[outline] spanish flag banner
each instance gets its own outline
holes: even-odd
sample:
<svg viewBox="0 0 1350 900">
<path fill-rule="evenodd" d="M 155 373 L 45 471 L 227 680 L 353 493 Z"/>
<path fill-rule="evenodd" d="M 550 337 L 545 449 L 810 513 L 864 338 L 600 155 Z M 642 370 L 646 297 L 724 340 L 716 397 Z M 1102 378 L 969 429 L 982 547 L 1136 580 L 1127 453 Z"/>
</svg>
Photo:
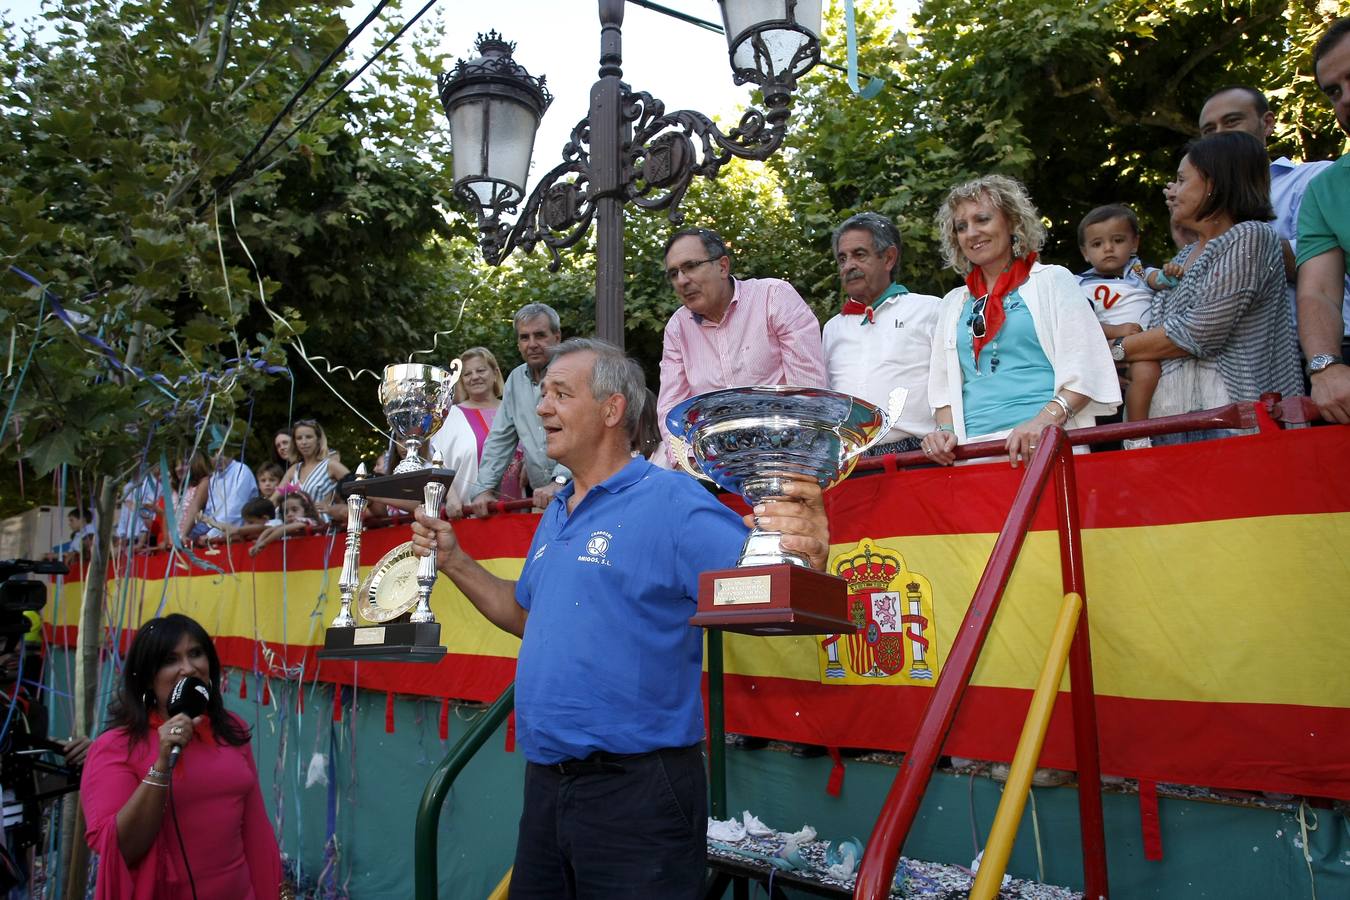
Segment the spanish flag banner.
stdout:
<svg viewBox="0 0 1350 900">
<path fill-rule="evenodd" d="M 1075 457 L 1103 772 L 1148 780 L 1350 798 L 1350 675 L 1350 630 L 1345 627 L 1350 596 L 1350 427 L 1321 427 L 1164 448 Z M 1023 474 L 1003 463 L 853 477 L 827 495 L 832 541 L 831 570 L 846 580 L 855 634 L 805 637 L 725 636 L 727 730 L 833 746 L 906 750 Z M 324 628 L 337 612 L 343 545 L 340 537 L 317 536 L 270 545 L 254 557 L 239 545 L 206 557 L 226 574 L 191 568 L 179 555 L 138 556 L 131 572 L 114 572 L 109 607 L 116 628 L 131 629 L 155 614 L 179 610 L 199 620 L 216 639 L 224 664 L 268 676 L 339 682 L 373 690 L 482 701 L 494 699 L 512 678 L 519 641 L 487 624 L 446 578 L 439 579 L 432 602 L 449 654 L 437 664 L 317 662 Z M 1062 596 L 1053 498 L 1042 502 L 947 743 L 946 753 L 993 760 L 1010 760 Z M 512 515 L 455 523 L 464 549 L 504 579 L 517 577 L 538 517 Z M 1045 744 L 1041 765 L 1074 769 L 1069 702 L 1063 694 Z M 50 624 L 56 642 L 72 644 L 82 585 L 72 578 Z M 409 536 L 407 525 L 366 531 L 361 552 L 363 572 Z"/>
</svg>

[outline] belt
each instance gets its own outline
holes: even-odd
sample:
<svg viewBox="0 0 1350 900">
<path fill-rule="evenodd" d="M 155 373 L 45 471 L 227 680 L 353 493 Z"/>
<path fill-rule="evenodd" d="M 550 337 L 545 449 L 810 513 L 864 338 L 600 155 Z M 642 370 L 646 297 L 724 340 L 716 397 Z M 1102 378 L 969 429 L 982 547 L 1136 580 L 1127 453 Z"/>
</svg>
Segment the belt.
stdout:
<svg viewBox="0 0 1350 900">
<path fill-rule="evenodd" d="M 567 777 L 626 772 L 625 764 L 661 755 L 671 755 L 701 750 L 701 744 L 695 744 L 688 747 L 666 748 L 635 754 L 617 754 L 604 751 L 597 751 L 582 759 L 574 759 L 548 764 L 541 764 L 545 768 Z"/>
</svg>

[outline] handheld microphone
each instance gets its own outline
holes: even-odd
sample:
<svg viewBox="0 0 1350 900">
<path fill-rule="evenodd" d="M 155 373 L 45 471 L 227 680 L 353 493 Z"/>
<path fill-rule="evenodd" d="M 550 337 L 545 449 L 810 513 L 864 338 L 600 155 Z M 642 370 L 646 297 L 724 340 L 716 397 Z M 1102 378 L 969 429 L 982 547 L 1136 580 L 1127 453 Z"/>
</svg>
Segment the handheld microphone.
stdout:
<svg viewBox="0 0 1350 900">
<path fill-rule="evenodd" d="M 169 718 L 181 713 L 193 718 L 206 713 L 211 697 L 211 688 L 202 680 L 193 676 L 187 676 L 177 682 L 170 693 L 167 711 Z M 169 765 L 171 772 L 177 764 L 182 748 L 175 745 L 171 750 Z"/>
</svg>

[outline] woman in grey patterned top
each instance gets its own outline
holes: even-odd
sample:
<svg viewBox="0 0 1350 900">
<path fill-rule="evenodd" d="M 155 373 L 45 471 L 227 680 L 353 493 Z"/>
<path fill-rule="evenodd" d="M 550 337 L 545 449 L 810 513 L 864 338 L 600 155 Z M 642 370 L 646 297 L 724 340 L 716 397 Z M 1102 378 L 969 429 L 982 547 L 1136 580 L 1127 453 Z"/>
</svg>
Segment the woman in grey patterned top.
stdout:
<svg viewBox="0 0 1350 900">
<path fill-rule="evenodd" d="M 1115 340 L 1112 347 L 1116 361 L 1163 360 L 1163 374 L 1150 411 L 1153 418 L 1256 399 L 1273 390 L 1287 396 L 1303 394 L 1297 344 L 1286 298 L 1283 248 L 1277 233 L 1266 223 L 1274 217 L 1269 201 L 1269 164 L 1260 141 L 1245 132 L 1222 132 L 1191 142 L 1166 195 L 1173 222 L 1198 234 L 1198 241 L 1181 250 L 1175 260 L 1185 268 L 1179 285 L 1154 296 L 1150 330 Z M 1162 443 L 1216 436 L 1211 432 L 1163 438 Z"/>
</svg>

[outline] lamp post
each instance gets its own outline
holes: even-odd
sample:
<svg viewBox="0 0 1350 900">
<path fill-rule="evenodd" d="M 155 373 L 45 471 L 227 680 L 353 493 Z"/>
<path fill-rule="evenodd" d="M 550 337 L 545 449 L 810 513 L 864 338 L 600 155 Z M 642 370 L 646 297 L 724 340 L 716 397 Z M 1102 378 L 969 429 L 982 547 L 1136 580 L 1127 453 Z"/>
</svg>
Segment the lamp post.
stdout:
<svg viewBox="0 0 1350 900">
<path fill-rule="evenodd" d="M 528 253 L 539 243 L 549 250 L 551 272 L 560 266 L 559 250 L 578 244 L 596 221 L 596 334 L 623 347 L 623 206 L 629 203 L 646 210 L 667 210 L 672 225 L 683 221 L 679 205 L 695 175 L 713 179 L 732 157 L 764 161 L 782 145 L 796 81 L 820 60 L 821 0 L 720 0 L 734 81 L 759 85 L 766 110 L 747 109 L 737 126 L 725 134 L 704 114 L 686 109 L 667 113 L 661 101 L 622 83 L 621 29 L 625 0 L 598 0 L 601 27 L 599 80 L 591 88 L 589 114 L 574 127 L 560 164 L 547 173 L 525 200 L 523 188 L 538 122 L 551 100 L 543 77 L 532 76 L 511 57 L 512 46 L 494 31 L 478 38 L 479 56 L 438 77 L 441 100 L 450 121 L 456 196 L 476 209 L 482 254 L 496 266 L 518 246 Z M 513 225 L 501 217 L 520 210 Z"/>
</svg>

